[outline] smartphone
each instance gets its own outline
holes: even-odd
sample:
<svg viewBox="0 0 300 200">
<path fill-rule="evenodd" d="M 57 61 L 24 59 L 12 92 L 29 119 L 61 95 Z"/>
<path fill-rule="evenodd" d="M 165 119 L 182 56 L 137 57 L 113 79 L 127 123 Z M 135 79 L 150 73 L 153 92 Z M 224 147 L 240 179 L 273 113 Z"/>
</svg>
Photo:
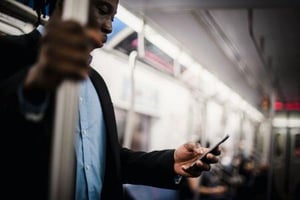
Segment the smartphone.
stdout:
<svg viewBox="0 0 300 200">
<path fill-rule="evenodd" d="M 229 136 L 227 133 L 221 140 L 214 145 L 206 152 L 200 156 L 199 160 L 202 160 L 200 161 L 205 162 L 207 154 L 212 152 L 216 150 L 220 144 L 221 144 L 229 138 Z M 199 169 L 196 166 L 196 162 L 198 161 L 196 161 L 190 165 L 191 166 L 187 168 L 186 171 L 189 172 L 195 171 Z"/>
</svg>

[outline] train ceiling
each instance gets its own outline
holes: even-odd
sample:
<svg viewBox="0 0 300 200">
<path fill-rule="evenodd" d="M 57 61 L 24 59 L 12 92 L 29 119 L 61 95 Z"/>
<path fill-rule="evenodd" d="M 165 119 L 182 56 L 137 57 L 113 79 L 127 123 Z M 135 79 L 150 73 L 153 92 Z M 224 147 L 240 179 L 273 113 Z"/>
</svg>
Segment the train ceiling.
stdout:
<svg viewBox="0 0 300 200">
<path fill-rule="evenodd" d="M 264 97 L 271 97 L 274 93 L 277 101 L 288 102 L 300 102 L 300 3 L 295 0 L 254 0 L 250 1 L 244 0 L 162 0 L 123 0 L 119 2 L 126 8 L 139 16 L 143 17 L 145 21 L 153 26 L 160 31 L 171 40 L 179 44 L 196 60 L 239 94 L 252 105 L 258 107 Z"/>
</svg>

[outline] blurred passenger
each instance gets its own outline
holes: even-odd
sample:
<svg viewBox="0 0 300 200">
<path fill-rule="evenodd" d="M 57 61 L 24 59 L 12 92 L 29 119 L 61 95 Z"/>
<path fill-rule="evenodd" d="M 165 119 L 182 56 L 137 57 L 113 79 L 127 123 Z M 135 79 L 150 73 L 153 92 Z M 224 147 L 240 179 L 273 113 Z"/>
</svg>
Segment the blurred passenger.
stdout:
<svg viewBox="0 0 300 200">
<path fill-rule="evenodd" d="M 254 161 L 252 157 L 248 158 L 246 158 L 244 157 L 241 162 L 239 170 L 239 173 L 242 177 L 243 178 L 241 186 L 238 188 L 237 193 L 235 197 L 236 200 L 248 200 L 246 199 L 252 200 L 254 197 L 254 192 L 255 174 L 255 165 Z"/>
<path fill-rule="evenodd" d="M 5 73 L 1 75 L 0 86 L 0 105 L 1 117 L 2 139 L 2 143 L 9 143 L 1 146 L 2 172 L 1 179 L 5 184 L 2 195 L 8 195 L 8 199 L 47 199 L 51 140 L 55 104 L 54 99 L 57 89 L 64 80 L 80 81 L 80 94 L 82 100 L 79 106 L 79 119 L 76 131 L 76 143 L 75 147 L 76 159 L 76 168 L 75 199 L 104 200 L 119 200 L 123 198 L 122 183 L 142 184 L 168 188 L 175 188 L 179 185 L 173 179 L 181 176 L 196 177 L 206 170 L 210 170 L 210 164 L 219 161 L 214 154 L 208 154 L 206 163 L 197 160 L 198 170 L 188 174 L 186 167 L 197 159 L 206 150 L 193 143 L 187 143 L 175 149 L 148 152 L 135 152 L 119 146 L 113 107 L 105 82 L 99 74 L 89 66 L 90 60 L 90 52 L 95 48 L 102 47 L 106 40 L 108 34 L 112 32 L 112 22 L 117 10 L 118 0 L 93 0 L 91 6 L 87 26 L 83 27 L 74 21 L 62 21 L 60 17 L 62 3 L 58 2 L 58 6 L 45 28 L 39 27 L 29 34 L 18 36 L 1 36 L 0 40 L 1 66 Z M 36 7 L 43 10 L 44 8 Z M 220 153 L 219 149 L 216 154 Z"/>
<path fill-rule="evenodd" d="M 231 199 L 231 195 L 229 192 L 229 185 L 223 182 L 223 179 L 221 169 L 215 168 L 217 167 L 213 167 L 211 168 L 213 169 L 208 172 L 203 172 L 201 176 L 200 177 L 192 178 L 186 178 L 182 180 L 184 185 L 185 186 L 181 188 L 180 193 L 180 200 L 229 200 Z"/>
<path fill-rule="evenodd" d="M 270 168 L 268 164 L 260 164 L 262 165 L 258 166 L 255 172 L 255 176 L 253 194 L 254 192 L 255 198 L 253 199 L 258 200 L 263 200 L 267 199 L 268 182 L 269 168 Z"/>
<path fill-rule="evenodd" d="M 198 199 L 205 200 L 230 200 L 231 198 L 229 191 L 228 185 L 223 182 L 222 179 L 223 175 L 221 170 L 214 166 L 209 172 L 203 172 L 203 173 L 200 179 L 200 187 L 199 185 L 200 198 Z"/>
<path fill-rule="evenodd" d="M 189 177 L 183 177 L 181 181 L 183 181 L 182 182 L 179 189 L 179 200 L 193 200 L 198 199 L 199 189 L 199 185 L 200 177 L 191 178 Z"/>
</svg>

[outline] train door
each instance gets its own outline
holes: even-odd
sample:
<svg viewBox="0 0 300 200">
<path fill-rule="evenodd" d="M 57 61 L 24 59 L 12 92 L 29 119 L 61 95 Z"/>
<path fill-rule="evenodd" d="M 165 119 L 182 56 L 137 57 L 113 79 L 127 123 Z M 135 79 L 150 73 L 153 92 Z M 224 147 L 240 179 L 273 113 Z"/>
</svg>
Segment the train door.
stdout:
<svg viewBox="0 0 300 200">
<path fill-rule="evenodd" d="M 289 128 L 290 136 L 290 149 L 289 147 L 290 153 L 289 159 L 291 160 L 287 163 L 289 164 L 289 169 L 287 170 L 288 174 L 288 178 L 289 180 L 287 181 L 288 185 L 287 186 L 288 192 L 292 197 L 298 192 L 299 194 L 300 180 L 300 175 L 299 171 L 300 167 L 300 128 L 291 128 L 290 130 Z"/>
<path fill-rule="evenodd" d="M 273 130 L 273 144 L 271 157 L 272 171 L 272 187 L 270 193 L 270 199 L 281 200 L 292 200 L 297 199 L 296 195 L 299 195 L 300 179 L 300 174 L 298 170 L 300 169 L 300 122 L 298 117 L 291 117 L 289 113 L 286 117 L 280 117 L 281 119 L 276 121 L 277 122 Z"/>
<path fill-rule="evenodd" d="M 272 186 L 271 199 L 285 199 L 285 195 L 283 194 L 286 194 L 285 187 L 283 187 L 284 183 L 286 183 L 287 179 L 285 178 L 287 177 L 286 170 L 286 163 L 287 145 L 287 141 L 288 129 L 286 128 L 275 128 L 273 134 L 274 134 L 273 141 L 272 162 L 273 171 L 272 176 Z"/>
</svg>

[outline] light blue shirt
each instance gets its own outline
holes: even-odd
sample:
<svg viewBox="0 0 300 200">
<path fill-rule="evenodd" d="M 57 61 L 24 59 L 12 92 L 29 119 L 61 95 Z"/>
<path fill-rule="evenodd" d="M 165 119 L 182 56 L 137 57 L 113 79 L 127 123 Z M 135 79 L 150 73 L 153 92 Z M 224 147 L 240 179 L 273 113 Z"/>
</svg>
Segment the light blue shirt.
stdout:
<svg viewBox="0 0 300 200">
<path fill-rule="evenodd" d="M 76 148 L 75 146 L 77 164 L 76 169 L 76 183 L 75 200 L 101 200 L 101 194 L 105 172 L 106 148 L 106 131 L 100 100 L 94 87 L 90 79 L 88 78 L 80 84 L 79 109 L 79 121 L 76 128 Z M 48 98 L 40 105 L 36 105 L 34 106 L 24 99 L 22 91 L 22 86 L 18 92 L 20 106 L 24 114 L 29 120 L 38 121 L 43 117 L 43 114 L 48 104 Z M 38 30 L 42 35 L 44 31 L 43 26 L 38 26 Z"/>
<path fill-rule="evenodd" d="M 93 85 L 89 78 L 80 85 L 79 110 L 79 122 L 76 129 L 76 141 L 77 139 L 76 148 L 77 163 L 76 178 L 76 200 L 97 200 L 101 199 L 101 192 L 104 178 L 105 166 L 106 144 L 106 132 L 99 98 Z"/>
</svg>

